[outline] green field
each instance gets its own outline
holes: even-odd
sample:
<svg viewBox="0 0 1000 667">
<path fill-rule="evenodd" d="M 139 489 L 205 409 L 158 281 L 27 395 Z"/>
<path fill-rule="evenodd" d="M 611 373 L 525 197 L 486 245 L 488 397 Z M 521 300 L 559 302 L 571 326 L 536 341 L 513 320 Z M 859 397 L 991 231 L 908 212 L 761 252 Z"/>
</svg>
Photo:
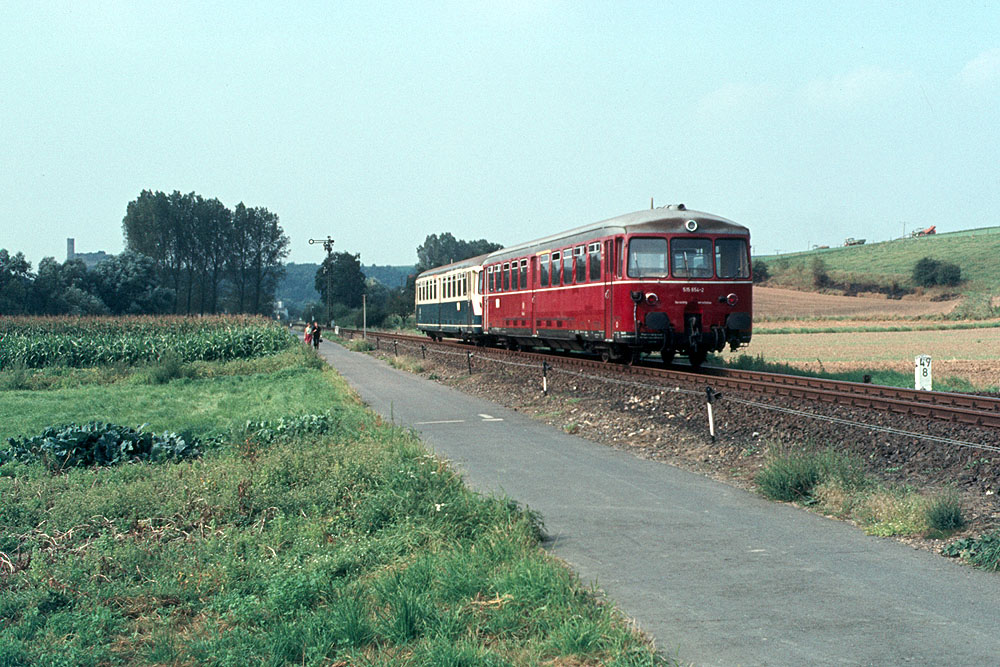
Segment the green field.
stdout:
<svg viewBox="0 0 1000 667">
<path fill-rule="evenodd" d="M 832 279 L 864 281 L 885 285 L 894 282 L 913 289 L 911 278 L 915 264 L 924 257 L 959 265 L 964 282 L 955 287 L 934 289 L 965 295 L 969 303 L 962 311 L 962 315 L 990 316 L 990 298 L 1000 296 L 1000 227 L 987 227 L 979 229 L 861 245 L 756 257 L 767 263 L 773 277 L 769 283 L 778 286 L 790 284 L 803 289 L 802 278 L 809 279 L 812 265 L 817 258 L 822 260 Z"/>
<path fill-rule="evenodd" d="M 541 549 L 541 519 L 504 498 L 486 498 L 470 492 L 446 465 L 429 454 L 412 433 L 384 423 L 356 400 L 343 381 L 302 345 L 279 354 L 243 362 L 165 362 L 165 370 L 142 366 L 95 378 L 81 371 L 60 375 L 60 386 L 35 380 L 52 369 L 0 371 L 0 386 L 39 384 L 39 389 L 0 390 L 0 436 L 24 437 L 65 421 L 103 420 L 180 432 L 197 439 L 203 456 L 190 461 L 70 468 L 57 473 L 40 464 L 0 458 L 0 665 L 517 665 L 560 664 L 657 665 L 666 663 L 614 608 Z"/>
</svg>

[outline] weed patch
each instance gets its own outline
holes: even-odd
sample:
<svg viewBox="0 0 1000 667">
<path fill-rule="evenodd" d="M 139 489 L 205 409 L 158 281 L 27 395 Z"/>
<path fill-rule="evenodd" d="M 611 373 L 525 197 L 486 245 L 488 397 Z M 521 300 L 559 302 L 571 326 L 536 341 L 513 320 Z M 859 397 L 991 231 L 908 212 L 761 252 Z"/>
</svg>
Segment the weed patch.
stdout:
<svg viewBox="0 0 1000 667">
<path fill-rule="evenodd" d="M 976 538 L 967 538 L 956 540 L 942 549 L 942 554 L 951 557 L 960 557 L 975 566 L 994 571 L 1000 571 L 1000 531 L 995 531 Z"/>
<path fill-rule="evenodd" d="M 787 502 L 811 500 L 814 488 L 821 482 L 821 470 L 816 457 L 804 452 L 786 452 L 771 457 L 762 470 L 757 474 L 756 483 L 763 494 L 770 499 Z"/>
</svg>

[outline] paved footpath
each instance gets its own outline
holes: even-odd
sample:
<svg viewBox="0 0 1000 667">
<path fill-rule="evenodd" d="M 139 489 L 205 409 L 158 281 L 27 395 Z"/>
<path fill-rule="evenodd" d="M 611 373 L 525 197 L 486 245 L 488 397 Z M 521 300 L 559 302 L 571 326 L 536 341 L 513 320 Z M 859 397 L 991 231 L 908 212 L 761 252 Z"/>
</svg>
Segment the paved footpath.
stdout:
<svg viewBox="0 0 1000 667">
<path fill-rule="evenodd" d="M 573 566 L 585 582 L 597 584 L 655 640 L 663 653 L 697 665 L 1000 665 L 1000 574 L 974 570 L 936 555 L 866 535 L 854 527 L 783 504 L 773 503 L 704 477 L 574 437 L 508 409 L 393 369 L 380 361 L 324 341 L 320 351 L 378 414 L 415 429 L 437 454 L 453 462 L 471 487 L 487 493 L 501 492 L 542 514 L 547 532 L 554 538 L 546 547 Z"/>
</svg>

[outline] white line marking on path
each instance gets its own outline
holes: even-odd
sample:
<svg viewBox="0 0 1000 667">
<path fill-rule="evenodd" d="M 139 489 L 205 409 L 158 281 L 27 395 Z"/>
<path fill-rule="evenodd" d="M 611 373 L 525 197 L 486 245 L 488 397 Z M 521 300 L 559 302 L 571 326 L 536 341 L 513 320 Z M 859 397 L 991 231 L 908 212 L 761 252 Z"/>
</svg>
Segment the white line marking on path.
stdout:
<svg viewBox="0 0 1000 667">
<path fill-rule="evenodd" d="M 416 422 L 415 425 L 428 425 L 443 424 L 464 423 L 465 420 L 458 419 L 460 420 L 448 420 L 432 421 Z"/>
<path fill-rule="evenodd" d="M 493 422 L 502 421 L 504 420 L 501 418 L 497 418 L 490 416 L 492 415 L 484 414 L 479 414 L 478 416 L 484 421 L 489 421 Z"/>
</svg>

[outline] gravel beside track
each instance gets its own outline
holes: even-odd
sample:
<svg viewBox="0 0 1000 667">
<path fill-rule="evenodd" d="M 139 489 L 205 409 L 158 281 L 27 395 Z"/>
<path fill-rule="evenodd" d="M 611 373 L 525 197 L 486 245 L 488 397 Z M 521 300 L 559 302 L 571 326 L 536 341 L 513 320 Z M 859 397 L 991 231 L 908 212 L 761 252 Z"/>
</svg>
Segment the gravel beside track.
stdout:
<svg viewBox="0 0 1000 667">
<path fill-rule="evenodd" d="M 473 375 L 469 374 L 467 357 L 461 349 L 437 347 L 427 340 L 421 342 L 399 341 L 396 349 L 404 364 L 426 376 L 531 415 L 570 432 L 653 460 L 661 460 L 747 489 L 769 453 L 789 447 L 835 448 L 862 456 L 870 472 L 886 480 L 923 488 L 953 486 L 961 490 L 970 526 L 957 537 L 983 532 L 1000 525 L 1000 433 L 996 430 L 895 415 L 877 411 L 808 402 L 786 397 L 778 399 L 728 392 L 714 403 L 716 438 L 713 443 L 708 433 L 705 387 L 711 384 L 711 377 L 700 378 L 688 386 L 663 386 L 648 378 L 637 379 L 574 369 L 553 356 L 548 374 L 549 396 L 542 396 L 541 366 L 491 357 L 489 351 L 473 347 Z M 906 538 L 914 546 L 938 550 L 942 541 Z M 394 358 L 393 347 L 384 343 L 374 354 L 387 359 Z M 904 435 L 900 431 L 929 436 L 946 442 Z M 975 445 L 971 447 L 946 441 L 958 441 Z M 771 408 L 741 402 L 767 404 Z M 845 424 L 850 421 L 870 427 Z"/>
</svg>

